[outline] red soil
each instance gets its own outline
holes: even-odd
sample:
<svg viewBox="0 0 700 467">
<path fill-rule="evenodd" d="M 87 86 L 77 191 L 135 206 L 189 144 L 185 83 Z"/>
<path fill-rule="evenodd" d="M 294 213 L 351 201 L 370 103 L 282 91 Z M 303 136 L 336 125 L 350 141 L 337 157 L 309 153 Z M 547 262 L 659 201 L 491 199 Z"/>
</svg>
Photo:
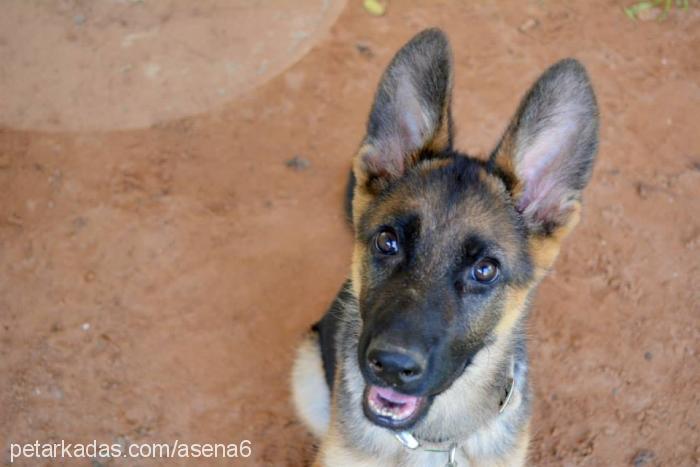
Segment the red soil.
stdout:
<svg viewBox="0 0 700 467">
<path fill-rule="evenodd" d="M 700 358 L 700 274 L 700 112 L 699 9 L 673 13 L 666 21 L 632 22 L 615 2 L 506 2 L 456 2 L 390 3 L 387 15 L 376 19 L 351 1 L 328 34 L 319 33 L 314 50 L 274 79 L 205 113 L 131 130 L 52 132 L 0 129 L 0 376 L 0 448 L 8 461 L 8 443 L 67 439 L 72 442 L 230 442 L 252 439 L 253 456 L 234 465 L 299 465 L 310 458 L 312 439 L 295 419 L 288 397 L 288 376 L 293 349 L 300 335 L 326 308 L 349 270 L 351 239 L 340 208 L 351 156 L 357 147 L 378 77 L 396 49 L 421 27 L 440 26 L 452 37 L 456 66 L 454 114 L 458 129 L 457 146 L 476 155 L 489 152 L 530 83 L 546 66 L 565 56 L 576 56 L 586 64 L 597 91 L 602 117 L 600 158 L 586 195 L 583 221 L 539 291 L 531 324 L 533 377 L 536 397 L 531 459 L 534 465 L 696 465 L 700 463 Z M 311 162 L 306 170 L 293 170 L 284 163 L 296 155 Z M 158 465 L 165 461 L 118 460 L 104 465 Z M 37 465 L 26 458 L 17 465 Z"/>
</svg>

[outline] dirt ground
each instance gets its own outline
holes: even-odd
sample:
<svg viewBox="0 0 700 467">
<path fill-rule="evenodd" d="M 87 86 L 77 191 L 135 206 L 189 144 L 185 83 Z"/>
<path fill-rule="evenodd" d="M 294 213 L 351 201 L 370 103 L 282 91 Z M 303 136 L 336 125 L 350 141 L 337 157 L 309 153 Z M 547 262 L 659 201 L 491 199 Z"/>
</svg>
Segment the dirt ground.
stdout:
<svg viewBox="0 0 700 467">
<path fill-rule="evenodd" d="M 700 126 L 700 9 L 672 13 L 665 21 L 630 21 L 617 1 L 564 2 L 508 0 L 496 2 L 391 2 L 385 17 L 370 17 L 356 1 L 349 2 L 328 32 L 316 31 L 312 50 L 282 73 L 199 114 L 128 130 L 42 131 L 6 126 L 0 130 L 0 460 L 9 463 L 9 442 L 55 441 L 120 443 L 253 441 L 253 455 L 232 465 L 301 465 L 310 459 L 312 439 L 294 417 L 289 400 L 288 377 L 292 351 L 301 333 L 325 310 L 349 270 L 351 236 L 341 213 L 343 188 L 352 155 L 358 145 L 377 79 L 395 50 L 420 28 L 439 25 L 452 37 L 456 68 L 454 112 L 458 147 L 478 155 L 490 151 L 527 87 L 546 66 L 567 55 L 585 62 L 598 95 L 602 119 L 600 152 L 580 227 L 565 246 L 553 272 L 540 288 L 531 323 L 533 380 L 536 395 L 531 462 L 540 466 L 700 465 Z M 71 465 L 161 465 L 166 461 L 96 459 L 66 462 Z M 0 77 L 17 63 L 4 61 L 0 66 Z M 286 162 L 296 156 L 309 163 L 290 167 Z M 172 461 L 167 464 L 199 465 L 203 462 Z M 16 465 L 43 465 L 26 459 Z"/>
</svg>

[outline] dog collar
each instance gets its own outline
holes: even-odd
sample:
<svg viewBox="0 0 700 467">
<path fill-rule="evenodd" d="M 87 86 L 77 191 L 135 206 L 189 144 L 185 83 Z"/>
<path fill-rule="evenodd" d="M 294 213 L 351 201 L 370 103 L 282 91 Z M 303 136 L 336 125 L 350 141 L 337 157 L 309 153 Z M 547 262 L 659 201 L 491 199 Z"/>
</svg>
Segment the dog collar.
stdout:
<svg viewBox="0 0 700 467">
<path fill-rule="evenodd" d="M 499 404 L 498 415 L 504 412 L 512 397 L 515 386 L 515 358 L 511 356 L 511 363 L 509 367 L 507 382 L 504 391 L 504 395 Z M 405 447 L 411 450 L 418 449 L 421 445 L 417 438 L 411 432 L 405 431 L 394 433 L 396 439 Z M 440 452 L 447 453 L 448 459 L 446 467 L 456 467 L 456 451 L 458 446 L 456 442 L 452 442 L 447 449 L 430 449 L 424 448 L 425 451 L 432 452 Z"/>
<path fill-rule="evenodd" d="M 419 441 L 410 432 L 405 431 L 396 433 L 395 436 L 400 443 L 405 447 L 412 450 L 418 449 L 420 445 Z M 446 467 L 457 467 L 456 458 L 457 443 L 453 442 L 448 449 L 423 449 L 428 452 L 447 453 L 448 457 Z"/>
</svg>

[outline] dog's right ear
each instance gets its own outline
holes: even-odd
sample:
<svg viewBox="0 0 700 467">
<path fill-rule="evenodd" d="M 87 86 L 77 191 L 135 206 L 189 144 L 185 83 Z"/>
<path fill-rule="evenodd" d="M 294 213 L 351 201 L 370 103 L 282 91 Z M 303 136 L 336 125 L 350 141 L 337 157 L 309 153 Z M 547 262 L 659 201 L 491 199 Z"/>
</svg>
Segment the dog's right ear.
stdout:
<svg viewBox="0 0 700 467">
<path fill-rule="evenodd" d="M 451 54 L 449 43 L 443 32 L 437 29 L 428 29 L 418 34 L 399 50 L 384 73 L 377 91 L 367 126 L 367 134 L 354 162 L 354 171 L 358 187 L 367 190 L 368 194 L 376 194 L 392 180 L 398 178 L 425 153 L 436 154 L 451 146 L 450 96 L 452 83 Z"/>
<path fill-rule="evenodd" d="M 550 236 L 563 227 L 569 230 L 577 223 L 581 192 L 590 178 L 598 144 L 598 110 L 594 93 L 584 67 L 575 59 L 565 59 L 552 66 L 541 76 L 526 95 L 501 141 L 491 157 L 490 163 L 507 178 L 515 203 L 531 233 Z"/>
</svg>

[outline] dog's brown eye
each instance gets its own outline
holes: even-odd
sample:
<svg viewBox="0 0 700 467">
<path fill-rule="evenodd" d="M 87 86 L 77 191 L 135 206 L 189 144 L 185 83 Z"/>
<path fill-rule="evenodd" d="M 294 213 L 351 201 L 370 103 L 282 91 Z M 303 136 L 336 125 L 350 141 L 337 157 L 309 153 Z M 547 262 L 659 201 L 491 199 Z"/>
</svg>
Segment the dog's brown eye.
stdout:
<svg viewBox="0 0 700 467">
<path fill-rule="evenodd" d="M 485 283 L 489 283 L 494 281 L 498 275 L 498 266 L 494 260 L 487 258 L 483 258 L 474 265 L 472 269 L 472 274 L 474 279 L 479 282 Z"/>
<path fill-rule="evenodd" d="M 387 229 L 378 233 L 375 239 L 375 246 L 377 250 L 381 253 L 385 255 L 392 255 L 398 253 L 398 240 L 396 235 L 391 229 Z"/>
</svg>

